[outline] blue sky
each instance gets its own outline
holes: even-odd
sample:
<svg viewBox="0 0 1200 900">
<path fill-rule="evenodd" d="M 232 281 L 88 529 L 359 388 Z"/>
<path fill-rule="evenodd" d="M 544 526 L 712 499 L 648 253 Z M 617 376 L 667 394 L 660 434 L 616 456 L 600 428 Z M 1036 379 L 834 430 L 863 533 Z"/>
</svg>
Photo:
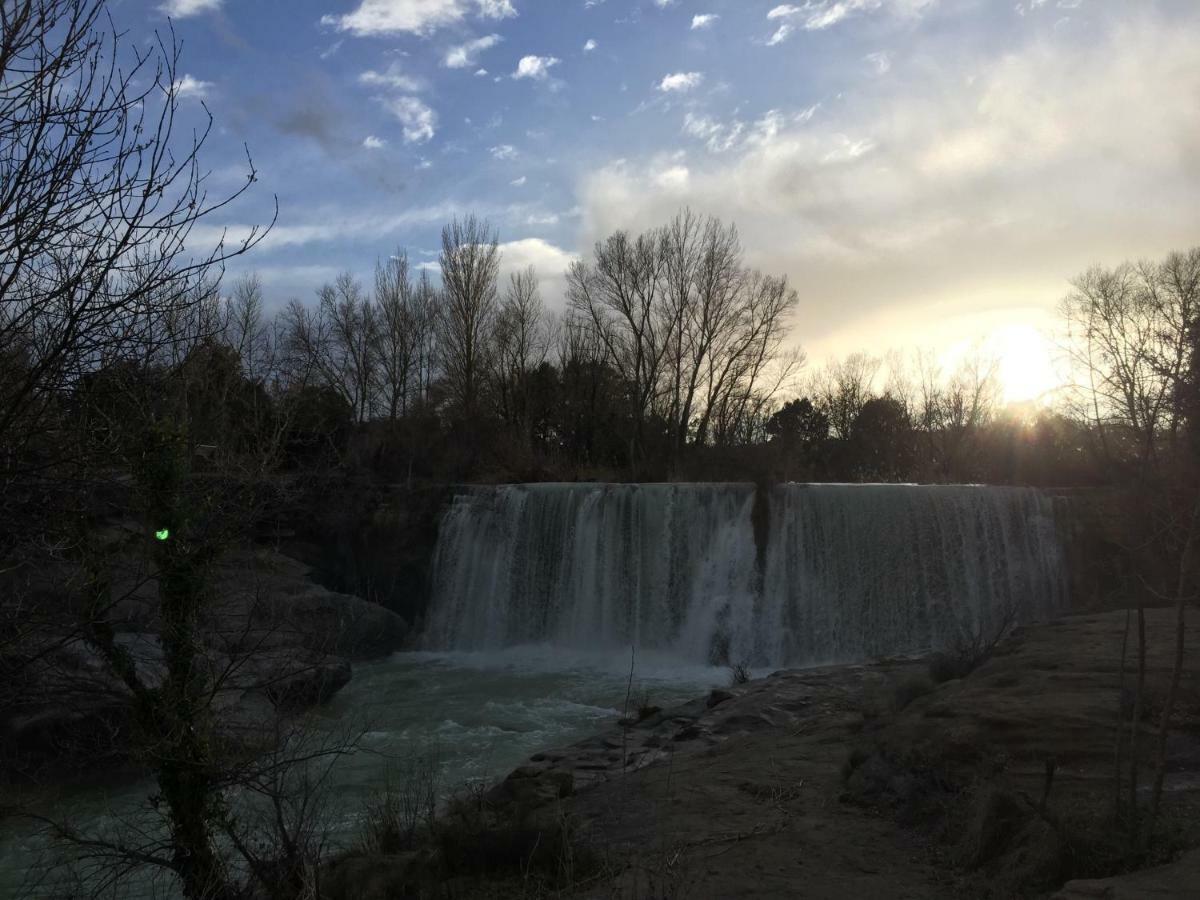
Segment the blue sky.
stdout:
<svg viewBox="0 0 1200 900">
<path fill-rule="evenodd" d="M 509 266 L 537 264 L 549 306 L 561 305 L 561 271 L 572 256 L 612 229 L 658 225 L 683 204 L 738 222 L 751 263 L 790 276 L 802 294 L 795 335 L 815 359 L 860 348 L 924 345 L 942 349 L 997 332 L 1008 345 L 1050 340 L 1054 305 L 1069 277 L 1090 265 L 1200 244 L 1200 4 L 1190 0 L 826 0 L 382 0 L 123 0 L 113 14 L 136 40 L 172 21 L 185 49 L 180 74 L 192 105 L 204 100 L 219 126 L 207 157 L 214 191 L 239 182 L 247 143 L 261 175 L 252 195 L 221 219 L 234 228 L 264 219 L 277 193 L 281 217 L 274 233 L 242 267 L 260 271 L 272 302 L 305 297 L 343 268 L 367 275 L 375 259 L 404 245 L 416 262 L 433 262 L 440 225 L 453 213 L 476 210 L 498 227 Z"/>
</svg>

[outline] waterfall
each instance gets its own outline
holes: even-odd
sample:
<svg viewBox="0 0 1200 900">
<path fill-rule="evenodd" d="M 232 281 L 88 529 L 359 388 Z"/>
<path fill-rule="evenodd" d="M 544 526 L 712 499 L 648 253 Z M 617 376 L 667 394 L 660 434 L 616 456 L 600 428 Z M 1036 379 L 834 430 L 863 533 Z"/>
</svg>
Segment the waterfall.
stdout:
<svg viewBox="0 0 1200 900">
<path fill-rule="evenodd" d="M 532 484 L 468 489 L 454 498 L 443 519 L 433 565 L 433 598 L 425 640 L 430 648 L 483 649 L 539 642 L 586 648 L 637 646 L 667 651 L 689 662 L 748 661 L 756 665 L 796 665 L 853 661 L 944 646 L 963 634 L 989 633 L 1011 617 L 1021 621 L 1050 617 L 1065 608 L 1065 581 L 1050 500 L 1034 489 L 969 486 L 849 485 L 780 485 L 768 491 L 765 529 L 754 529 L 756 490 L 749 484 Z"/>
</svg>

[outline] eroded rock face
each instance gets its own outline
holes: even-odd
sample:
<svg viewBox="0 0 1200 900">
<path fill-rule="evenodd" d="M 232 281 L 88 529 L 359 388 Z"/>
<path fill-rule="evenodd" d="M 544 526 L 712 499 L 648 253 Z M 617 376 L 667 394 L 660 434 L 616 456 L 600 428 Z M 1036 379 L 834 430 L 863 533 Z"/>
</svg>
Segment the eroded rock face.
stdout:
<svg viewBox="0 0 1200 900">
<path fill-rule="evenodd" d="M 330 591 L 312 580 L 309 566 L 281 554 L 262 550 L 233 555 L 212 575 L 212 591 L 215 597 L 211 628 L 218 639 L 240 646 L 283 645 L 359 660 L 378 658 L 401 648 L 409 632 L 405 620 L 381 606 L 353 595 Z"/>
<path fill-rule="evenodd" d="M 352 660 L 373 658 L 399 648 L 407 630 L 400 617 L 357 597 L 331 592 L 311 582 L 306 566 L 279 554 L 253 551 L 232 554 L 210 575 L 209 587 L 212 597 L 200 630 L 200 661 L 216 691 L 213 702 L 219 735 L 239 745 L 258 745 L 270 739 L 275 718 L 328 701 L 352 679 Z M 82 758 L 94 769 L 128 762 L 135 719 L 131 693 L 96 650 L 81 638 L 46 628 L 9 647 L 0 663 L 0 674 L 7 674 L 5 701 L 0 709 L 0 734 L 5 765 L 12 771 L 71 772 Z M 116 644 L 131 658 L 141 682 L 150 689 L 158 688 L 166 672 L 153 614 L 157 603 L 152 583 L 127 592 L 117 622 Z"/>
</svg>

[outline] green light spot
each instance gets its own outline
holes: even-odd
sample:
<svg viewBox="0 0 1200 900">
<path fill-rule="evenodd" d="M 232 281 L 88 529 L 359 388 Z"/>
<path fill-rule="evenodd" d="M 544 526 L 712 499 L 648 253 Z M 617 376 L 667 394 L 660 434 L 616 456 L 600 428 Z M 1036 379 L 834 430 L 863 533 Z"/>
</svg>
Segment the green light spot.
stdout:
<svg viewBox="0 0 1200 900">
<path fill-rule="evenodd" d="M 170 536 L 169 529 L 156 530 L 155 535 L 156 539 L 160 541 L 166 541 Z"/>
</svg>

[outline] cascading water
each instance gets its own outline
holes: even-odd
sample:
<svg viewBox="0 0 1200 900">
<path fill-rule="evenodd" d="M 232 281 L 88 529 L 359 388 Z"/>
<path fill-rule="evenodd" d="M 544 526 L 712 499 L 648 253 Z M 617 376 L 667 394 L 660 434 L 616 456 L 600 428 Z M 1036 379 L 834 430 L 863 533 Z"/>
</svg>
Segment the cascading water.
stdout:
<svg viewBox="0 0 1200 900">
<path fill-rule="evenodd" d="M 427 640 L 432 647 L 479 649 L 542 641 L 585 647 L 630 645 L 675 649 L 686 658 L 704 660 L 719 618 L 735 610 L 749 627 L 753 607 L 756 553 L 750 518 L 755 489 L 746 485 L 590 485 L 536 484 L 474 489 L 456 498 L 442 522 L 434 566 L 434 602 Z"/>
<path fill-rule="evenodd" d="M 663 650 L 690 662 L 746 661 L 769 666 L 845 662 L 942 646 L 961 634 L 988 633 L 1011 616 L 1023 621 L 1051 616 L 1065 606 L 1065 583 L 1050 499 L 1032 489 L 967 486 L 856 485 L 779 485 L 764 498 L 749 484 L 596 485 L 592 484 L 533 484 L 471 489 L 455 498 L 442 523 L 434 564 L 433 600 L 426 646 L 453 649 L 487 649 L 541 642 L 587 648 L 630 646 Z"/>
<path fill-rule="evenodd" d="M 771 491 L 770 537 L 764 579 L 761 649 L 772 664 L 842 662 L 946 646 L 965 635 L 995 635 L 1009 621 L 1043 620 L 1063 610 L 1066 603 L 1065 576 L 1051 499 L 1033 489 L 977 486 L 847 485 L 782 485 Z"/>
</svg>

